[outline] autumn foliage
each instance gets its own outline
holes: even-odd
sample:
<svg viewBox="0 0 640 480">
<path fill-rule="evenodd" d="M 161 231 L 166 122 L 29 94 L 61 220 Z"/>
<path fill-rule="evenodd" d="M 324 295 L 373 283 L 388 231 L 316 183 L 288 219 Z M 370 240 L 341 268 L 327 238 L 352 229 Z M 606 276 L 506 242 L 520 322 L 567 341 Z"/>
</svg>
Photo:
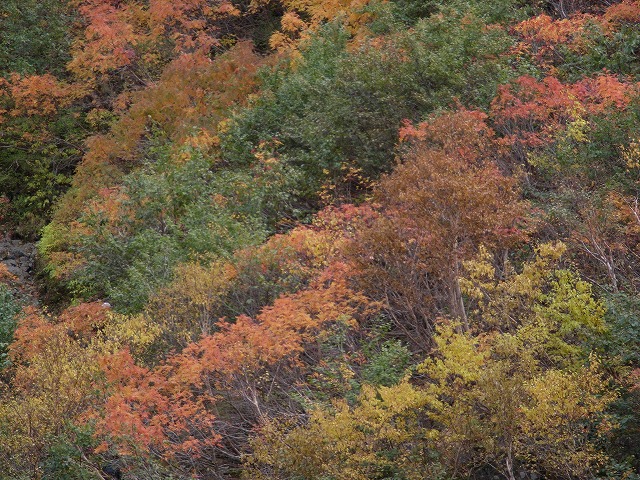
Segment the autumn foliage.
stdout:
<svg viewBox="0 0 640 480">
<path fill-rule="evenodd" d="M 357 277 L 366 291 L 388 303 L 390 313 L 409 341 L 415 342 L 422 348 L 428 346 L 433 332 L 433 321 L 436 316 L 446 314 L 465 319 L 466 313 L 458 282 L 462 262 L 475 252 L 480 243 L 506 249 L 526 239 L 527 204 L 518 198 L 515 178 L 503 174 L 498 167 L 502 149 L 493 131 L 485 122 L 486 116 L 480 112 L 462 110 L 454 114 L 446 114 L 416 126 L 408 125 L 400 131 L 400 138 L 406 145 L 406 151 L 393 173 L 381 180 L 377 193 L 384 214 L 363 229 L 349 250 L 357 268 Z"/>
<path fill-rule="evenodd" d="M 589 480 L 638 477 L 640 433 L 640 205 L 639 1 L 371 0 L 5 0 L 0 13 L 0 480 L 211 479 L 347 480 L 440 478 Z M 26 257 L 20 243 L 38 241 L 38 258 Z"/>
<path fill-rule="evenodd" d="M 378 307 L 346 286 L 343 267 L 337 265 L 316 279 L 309 289 L 277 298 L 272 306 L 265 307 L 255 319 L 242 315 L 232 322 L 220 318 L 216 331 L 188 345 L 181 353 L 171 356 L 159 366 L 149 369 L 137 365 L 127 351 L 103 358 L 103 367 L 112 390 L 105 404 L 104 414 L 98 422 L 98 432 L 109 436 L 122 454 L 132 454 L 134 446 L 144 446 L 170 458 L 186 455 L 196 458 L 211 452 L 221 441 L 218 429 L 223 430 L 215 416 L 216 404 L 228 401 L 233 402 L 256 422 L 267 415 L 283 386 L 304 377 L 310 366 L 306 365 L 315 343 L 329 334 L 332 326 L 338 324 L 350 329 L 358 328 L 358 322 L 375 312 Z"/>
</svg>

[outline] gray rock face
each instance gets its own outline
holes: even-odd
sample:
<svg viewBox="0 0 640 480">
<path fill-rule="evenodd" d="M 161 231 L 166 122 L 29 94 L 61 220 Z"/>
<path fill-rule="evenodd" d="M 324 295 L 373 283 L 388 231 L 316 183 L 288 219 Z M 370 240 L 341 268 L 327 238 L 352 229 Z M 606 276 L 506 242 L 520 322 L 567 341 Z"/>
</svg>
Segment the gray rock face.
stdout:
<svg viewBox="0 0 640 480">
<path fill-rule="evenodd" d="M 18 240 L 13 240 L 0 237 L 0 261 L 6 265 L 10 273 L 16 276 L 20 283 L 26 286 L 32 284 L 37 251 L 35 245 L 31 243 L 25 243 Z"/>
</svg>

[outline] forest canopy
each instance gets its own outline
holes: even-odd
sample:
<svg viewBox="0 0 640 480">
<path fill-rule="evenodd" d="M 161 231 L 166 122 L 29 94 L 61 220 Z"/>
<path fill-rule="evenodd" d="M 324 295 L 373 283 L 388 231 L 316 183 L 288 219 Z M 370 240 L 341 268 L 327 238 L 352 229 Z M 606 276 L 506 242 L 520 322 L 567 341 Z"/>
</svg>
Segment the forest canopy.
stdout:
<svg viewBox="0 0 640 480">
<path fill-rule="evenodd" d="M 506 479 L 511 480 L 639 480 L 640 472 L 640 0 L 3 0 L 0 10 L 0 480 L 219 479 L 330 480 Z"/>
</svg>

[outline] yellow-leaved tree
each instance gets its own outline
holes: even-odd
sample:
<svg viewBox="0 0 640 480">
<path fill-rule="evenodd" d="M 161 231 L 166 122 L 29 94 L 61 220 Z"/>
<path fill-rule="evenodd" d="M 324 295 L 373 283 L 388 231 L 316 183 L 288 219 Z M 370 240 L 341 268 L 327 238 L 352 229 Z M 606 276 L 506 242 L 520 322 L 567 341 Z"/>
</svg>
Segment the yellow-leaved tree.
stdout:
<svg viewBox="0 0 640 480">
<path fill-rule="evenodd" d="M 271 47 L 280 50 L 295 48 L 301 41 L 308 40 L 320 25 L 328 21 L 340 19 L 347 28 L 354 36 L 356 40 L 367 34 L 367 25 L 373 18 L 372 10 L 368 7 L 374 3 L 370 0 L 253 0 L 251 4 L 252 8 L 256 9 L 266 6 L 276 6 L 284 11 L 281 21 L 280 29 L 273 34 L 269 41 Z"/>
<path fill-rule="evenodd" d="M 610 431 L 613 424 L 605 411 L 617 395 L 609 386 L 597 358 L 580 347 L 585 336 L 605 329 L 603 304 L 594 298 L 588 284 L 558 265 L 565 246 L 561 244 L 540 245 L 535 256 L 519 273 L 512 269 L 496 273 L 486 249 L 474 260 L 466 263 L 467 275 L 462 284 L 464 293 L 475 300 L 475 308 L 469 312 L 469 329 L 464 329 L 458 322 L 442 319 L 437 323 L 434 351 L 400 384 L 390 387 L 364 387 L 354 406 L 342 401 L 310 411 L 308 424 L 293 427 L 284 423 L 268 423 L 254 440 L 254 453 L 247 458 L 249 476 L 282 479 L 304 478 L 313 479 L 427 478 L 441 474 L 448 478 L 467 477 L 479 472 L 499 474 L 511 480 L 534 473 L 550 479 L 590 478 L 608 458 L 597 446 L 598 439 Z"/>
</svg>

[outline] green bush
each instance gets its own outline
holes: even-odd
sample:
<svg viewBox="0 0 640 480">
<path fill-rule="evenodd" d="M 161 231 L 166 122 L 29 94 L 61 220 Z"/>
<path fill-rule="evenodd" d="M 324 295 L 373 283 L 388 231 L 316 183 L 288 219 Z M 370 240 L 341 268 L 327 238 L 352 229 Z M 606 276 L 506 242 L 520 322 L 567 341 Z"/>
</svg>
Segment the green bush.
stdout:
<svg viewBox="0 0 640 480">
<path fill-rule="evenodd" d="M 89 231 L 72 247 L 87 260 L 86 266 L 77 273 L 74 281 L 76 293 L 80 296 L 106 296 L 118 309 L 129 312 L 140 310 L 151 293 L 171 279 L 173 269 L 177 263 L 196 259 L 227 258 L 240 248 L 260 243 L 290 209 L 288 197 L 297 173 L 284 165 L 272 165 L 267 169 L 260 165 L 230 169 L 216 169 L 214 161 L 193 150 L 187 161 L 177 161 L 164 146 L 157 153 L 157 158 L 126 176 L 123 181 L 122 192 L 126 198 L 121 207 L 123 214 L 113 225 L 101 214 L 85 215 L 80 221 Z M 44 241 L 52 240 L 50 231 Z"/>
<path fill-rule="evenodd" d="M 363 367 L 362 376 L 364 382 L 374 385 L 391 386 L 396 384 L 402 379 L 410 365 L 411 353 L 405 345 L 399 340 L 386 340 L 376 347 L 373 351 L 365 352 L 369 354 L 368 363 Z"/>
<path fill-rule="evenodd" d="M 41 467 L 42 473 L 42 480 L 98 480 L 103 478 L 96 469 L 88 464 L 87 455 L 98 445 L 93 435 L 92 428 L 88 426 L 78 427 L 68 424 L 63 432 L 50 438 L 48 444 L 48 451 Z"/>
<path fill-rule="evenodd" d="M 0 284 L 0 369 L 4 368 L 7 363 L 7 347 L 12 342 L 14 333 L 17 323 L 16 317 L 20 310 L 20 307 L 9 289 L 4 285 Z"/>
<path fill-rule="evenodd" d="M 275 145 L 276 155 L 303 173 L 299 190 L 307 201 L 315 199 L 318 191 L 325 184 L 342 185 L 345 196 L 354 192 L 353 172 L 364 179 L 375 178 L 392 167 L 399 129 L 405 119 L 417 122 L 437 110 L 451 105 L 457 100 L 469 106 L 486 107 L 495 95 L 497 86 L 512 74 L 503 55 L 513 42 L 503 29 L 489 28 L 480 18 L 448 10 L 446 15 L 437 15 L 418 21 L 414 28 L 389 36 L 382 44 L 366 45 L 356 49 L 348 49 L 348 33 L 337 23 L 326 25 L 301 51 L 302 59 L 263 72 L 263 92 L 249 107 L 236 114 L 222 140 L 223 156 L 231 165 L 251 165 L 256 149 L 266 143 Z"/>
<path fill-rule="evenodd" d="M 74 18 L 69 2 L 62 0 L 3 0 L 0 6 L 0 75 L 10 72 L 17 72 L 27 74 L 41 74 L 47 72 L 57 74 L 64 74 L 66 64 L 70 60 L 69 49 L 72 41 L 69 34 Z"/>
</svg>

